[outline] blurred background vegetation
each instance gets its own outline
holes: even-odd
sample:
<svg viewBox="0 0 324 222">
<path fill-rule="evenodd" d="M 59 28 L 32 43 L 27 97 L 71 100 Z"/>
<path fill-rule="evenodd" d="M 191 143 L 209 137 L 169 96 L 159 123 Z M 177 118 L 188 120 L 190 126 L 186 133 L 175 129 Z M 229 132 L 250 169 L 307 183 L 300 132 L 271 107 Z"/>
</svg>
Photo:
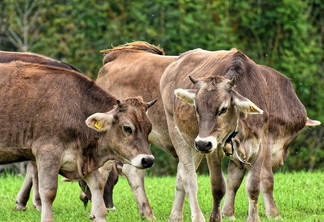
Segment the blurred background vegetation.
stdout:
<svg viewBox="0 0 324 222">
<path fill-rule="evenodd" d="M 13 51 L 27 51 L 41 54 L 70 63 L 83 71 L 91 78 L 95 79 L 98 71 L 102 64 L 102 56 L 100 50 L 138 40 L 145 41 L 163 47 L 167 55 L 177 55 L 185 51 L 197 48 L 216 50 L 237 48 L 241 50 L 257 63 L 272 67 L 291 78 L 297 94 L 307 109 L 309 118 L 324 121 L 324 54 L 323 50 L 324 26 L 324 0 L 281 0 L 277 1 L 257 0 L 108 0 L 72 0 L 68 1 L 62 0 L 0 0 L 0 50 Z M 290 153 L 280 171 L 307 170 L 324 169 L 324 124 L 315 128 L 305 128 L 302 133 L 293 143 L 289 149 Z M 153 148 L 157 161 L 154 167 L 150 170 L 150 174 L 155 175 L 175 174 L 176 162 L 161 150 Z M 204 162 L 198 171 L 206 174 L 206 167 Z"/>
</svg>

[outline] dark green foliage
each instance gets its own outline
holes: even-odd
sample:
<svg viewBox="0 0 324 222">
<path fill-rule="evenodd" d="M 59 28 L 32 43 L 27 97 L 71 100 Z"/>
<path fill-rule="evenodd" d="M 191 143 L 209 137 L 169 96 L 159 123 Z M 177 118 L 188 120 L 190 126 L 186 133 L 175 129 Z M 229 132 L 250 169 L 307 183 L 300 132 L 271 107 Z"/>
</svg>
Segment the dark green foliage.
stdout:
<svg viewBox="0 0 324 222">
<path fill-rule="evenodd" d="M 324 122 L 324 55 L 323 51 L 324 21 L 324 0 L 293 0 L 271 1 L 260 0 L 256 1 L 249 0 L 245 1 L 235 0 L 220 1 L 210 0 L 144 0 L 140 1 L 120 0 L 109 1 L 82 0 L 62 1 L 44 0 L 40 1 L 24 0 L 2 0 L 0 6 L 0 50 L 21 51 L 26 50 L 46 55 L 72 64 L 82 70 L 94 80 L 102 63 L 102 56 L 100 50 L 138 40 L 161 46 L 167 54 L 174 55 L 196 48 L 211 50 L 229 49 L 234 47 L 241 50 L 257 63 L 267 65 L 274 68 L 291 78 L 297 94 L 305 106 L 309 117 Z M 306 169 L 323 168 L 320 164 L 323 157 L 323 125 L 302 134 L 296 142 L 290 148 L 291 153 L 287 160 L 287 170 L 306 168 Z M 166 153 L 160 152 L 161 158 L 169 158 Z M 174 172 L 174 166 L 171 167 L 168 172 Z M 311 138 L 317 142 L 311 142 Z"/>
</svg>

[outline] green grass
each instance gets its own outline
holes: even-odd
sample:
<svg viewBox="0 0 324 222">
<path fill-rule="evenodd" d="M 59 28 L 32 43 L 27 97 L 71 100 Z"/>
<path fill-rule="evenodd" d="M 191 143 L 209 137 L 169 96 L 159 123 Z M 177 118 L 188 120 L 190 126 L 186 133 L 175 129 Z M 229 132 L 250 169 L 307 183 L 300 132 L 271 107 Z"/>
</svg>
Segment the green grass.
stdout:
<svg viewBox="0 0 324 222">
<path fill-rule="evenodd" d="M 279 173 L 275 174 L 275 199 L 281 215 L 280 221 L 288 222 L 303 222 L 324 221 L 324 173 L 320 172 L 309 173 L 301 172 L 295 173 Z M 12 222 L 19 222 L 40 221 L 40 213 L 33 208 L 31 201 L 28 202 L 28 209 L 24 212 L 14 210 L 16 196 L 23 181 L 23 177 L 9 176 L 0 176 L 0 221 Z M 53 206 L 54 219 L 58 222 L 75 221 L 89 221 L 90 209 L 90 205 L 84 210 L 83 204 L 79 199 L 80 190 L 77 183 L 64 183 L 60 181 L 57 196 Z M 175 177 L 164 177 L 160 178 L 152 177 L 148 177 L 145 182 L 147 194 L 158 222 L 163 222 L 167 221 L 172 207 L 174 192 Z M 118 222 L 126 222 L 141 221 L 135 201 L 125 178 L 120 179 L 114 191 L 114 200 L 116 208 L 116 212 L 109 212 L 107 216 L 107 221 Z M 209 179 L 207 176 L 198 176 L 199 192 L 199 203 L 207 221 L 211 210 L 212 202 Z M 238 222 L 246 221 L 248 209 L 248 203 L 245 191 L 244 184 L 240 187 L 236 201 L 236 217 Z M 266 218 L 262 198 L 261 198 L 259 214 L 262 221 L 274 221 Z M 186 200 L 185 209 L 184 221 L 190 221 L 190 210 L 188 202 Z M 229 221 L 225 219 L 222 221 Z"/>
</svg>

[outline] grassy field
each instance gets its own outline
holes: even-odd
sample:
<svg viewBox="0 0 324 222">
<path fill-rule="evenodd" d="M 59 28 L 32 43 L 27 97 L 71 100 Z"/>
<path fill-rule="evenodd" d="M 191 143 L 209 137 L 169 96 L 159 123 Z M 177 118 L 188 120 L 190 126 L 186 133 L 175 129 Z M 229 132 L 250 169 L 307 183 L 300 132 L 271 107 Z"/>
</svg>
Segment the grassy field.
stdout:
<svg viewBox="0 0 324 222">
<path fill-rule="evenodd" d="M 279 173 L 275 174 L 275 198 L 282 217 L 277 221 L 304 222 L 324 221 L 324 172 L 307 173 L 303 172 L 297 173 Z M 23 181 L 23 177 L 11 176 L 0 176 L 0 221 L 11 222 L 31 222 L 40 220 L 40 213 L 33 208 L 31 201 L 28 202 L 28 208 L 26 212 L 14 211 L 15 202 L 15 198 Z M 60 181 L 58 192 L 56 199 L 53 206 L 54 218 L 56 222 L 77 221 L 89 221 L 90 209 L 90 204 L 86 210 L 79 198 L 80 190 L 77 183 L 64 183 Z M 155 213 L 158 222 L 163 222 L 167 221 L 172 207 L 174 191 L 175 177 L 164 177 L 160 178 L 150 177 L 146 179 L 146 188 L 148 196 Z M 141 221 L 135 202 L 127 182 L 125 178 L 120 178 L 119 182 L 115 188 L 114 195 L 114 200 L 116 208 L 116 212 L 109 212 L 107 216 L 107 221 L 118 222 L 132 222 Z M 198 176 L 199 192 L 199 202 L 202 210 L 208 222 L 212 204 L 209 180 L 207 176 Z M 244 185 L 239 189 L 236 201 L 236 217 L 238 222 L 245 222 L 247 217 L 248 205 Z M 184 221 L 190 221 L 190 211 L 188 202 L 186 200 L 185 207 Z M 266 218 L 263 206 L 263 200 L 261 199 L 260 215 L 261 221 L 274 221 Z"/>
</svg>

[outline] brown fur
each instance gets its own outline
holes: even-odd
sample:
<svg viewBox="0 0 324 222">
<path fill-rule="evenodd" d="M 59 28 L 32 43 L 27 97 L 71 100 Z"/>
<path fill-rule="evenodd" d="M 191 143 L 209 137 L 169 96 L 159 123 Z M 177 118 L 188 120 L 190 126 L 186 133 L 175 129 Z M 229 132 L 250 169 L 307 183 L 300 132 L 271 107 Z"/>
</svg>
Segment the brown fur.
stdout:
<svg viewBox="0 0 324 222">
<path fill-rule="evenodd" d="M 199 162 L 199 158 L 196 153 L 195 160 L 190 153 L 197 135 L 203 138 L 217 134 L 224 139 L 229 133 L 233 132 L 236 120 L 239 116 L 238 135 L 234 140 L 241 145 L 238 149 L 241 153 L 252 165 L 248 178 L 247 189 L 250 200 L 250 206 L 249 221 L 258 221 L 257 204 L 260 182 L 267 202 L 267 216 L 278 217 L 278 212 L 272 196 L 273 186 L 272 168 L 282 164 L 285 155 L 283 151 L 305 125 L 306 121 L 306 110 L 297 97 L 288 78 L 268 67 L 257 65 L 239 50 L 221 51 L 213 52 L 200 49 L 195 49 L 182 54 L 177 61 L 169 65 L 162 77 L 160 87 L 169 127 L 170 134 L 176 150 L 180 150 L 189 149 L 186 154 L 182 154 L 183 168 L 185 173 L 180 175 L 181 179 L 185 181 L 193 181 L 189 177 Z M 214 203 L 213 211 L 209 221 L 220 221 L 221 217 L 219 209 L 221 200 L 225 191 L 225 185 L 221 170 L 220 161 L 223 157 L 222 149 L 217 150 L 207 156 L 210 171 Z M 239 97 L 247 98 L 263 110 L 263 115 L 256 115 L 246 116 L 239 113 L 234 115 L 231 105 L 225 115 L 218 117 L 219 107 L 227 99 L 234 94 L 240 93 Z M 236 168 L 234 163 L 230 165 L 227 185 L 231 194 L 227 195 L 232 200 L 226 201 L 223 210 L 224 215 L 234 218 L 234 211 L 232 207 L 233 195 L 239 187 L 245 171 L 242 167 L 250 168 L 236 159 Z M 188 79 L 189 75 L 198 80 L 195 101 L 195 110 L 174 97 L 174 90 L 178 88 L 194 89 L 194 84 Z M 236 79 L 236 87 L 220 87 L 217 85 L 226 85 L 226 80 L 221 78 L 222 76 L 229 79 Z M 203 221 L 203 217 L 197 209 L 195 221 Z M 170 216 L 176 221 L 180 218 L 175 210 Z M 198 208 L 194 199 L 191 208 Z M 196 111 L 199 118 L 199 124 L 197 124 Z M 195 190 L 191 189 L 193 193 L 189 195 L 194 196 Z M 195 187 L 195 183 L 186 186 Z M 173 130 L 177 127 L 180 131 Z"/>
<path fill-rule="evenodd" d="M 117 159 L 123 162 L 129 162 L 138 154 L 150 154 L 147 137 L 151 129 L 151 124 L 145 113 L 148 107 L 140 98 L 133 98 L 122 102 L 122 109 L 117 107 L 117 99 L 113 96 L 96 85 L 93 81 L 77 72 L 64 68 L 47 65 L 17 61 L 0 64 L 0 84 L 1 96 L 0 105 L 1 109 L 0 118 L 2 125 L 0 132 L 0 163 L 7 163 L 25 160 L 36 160 L 39 175 L 43 178 L 40 182 L 40 194 L 45 203 L 50 203 L 42 206 L 42 220 L 52 220 L 51 203 L 55 197 L 57 186 L 57 172 L 69 178 L 85 178 L 91 185 L 90 189 L 95 189 L 92 191 L 100 192 L 93 181 L 96 169 L 109 159 Z M 89 128 L 84 121 L 91 115 L 97 112 L 105 113 L 109 111 L 115 116 L 115 121 L 109 129 L 109 133 L 96 131 Z M 96 196 L 92 213 L 99 218 L 105 217 L 105 212 L 102 208 L 104 203 Z M 124 122 L 133 123 L 135 131 L 134 135 L 125 137 L 122 130 Z M 44 194 L 44 185 L 48 191 Z"/>
<path fill-rule="evenodd" d="M 79 69 L 69 64 L 65 63 L 61 61 L 55 60 L 51 58 L 38 54 L 32 53 L 14 52 L 0 51 L 0 63 L 9 63 L 13 61 L 21 61 L 30 63 L 47 65 L 57 67 L 64 68 L 82 73 Z"/>
<path fill-rule="evenodd" d="M 99 74 L 96 82 L 103 88 L 113 93 L 120 98 L 125 98 L 131 95 L 141 95 L 146 100 L 158 99 L 155 105 L 148 110 L 148 116 L 152 122 L 153 128 L 152 132 L 149 137 L 149 141 L 169 153 L 175 158 L 178 158 L 169 137 L 160 93 L 159 92 L 159 84 L 161 76 L 168 65 L 177 58 L 174 56 L 164 56 L 163 49 L 145 42 L 134 42 L 101 52 L 107 52 L 103 59 L 103 67 L 99 70 Z M 124 173 L 127 178 L 137 200 L 137 203 L 142 217 L 150 220 L 155 218 L 151 207 L 145 194 L 144 185 L 144 173 L 138 173 L 137 178 L 133 178 L 128 171 Z"/>
<path fill-rule="evenodd" d="M 163 107 L 159 90 L 159 82 L 164 70 L 170 63 L 177 58 L 174 56 L 162 56 L 164 53 L 163 49 L 145 42 L 134 42 L 128 44 L 103 51 L 108 52 L 103 59 L 103 66 L 100 70 L 96 81 L 98 85 L 104 89 L 114 93 L 119 98 L 125 98 L 131 95 L 141 95 L 145 101 L 157 99 L 157 103 L 148 111 L 148 115 L 152 122 L 153 128 L 152 132 L 158 132 L 160 138 L 159 140 L 151 139 L 150 142 L 170 153 L 176 158 L 177 156 L 174 151 L 173 147 L 169 138 L 167 128 Z"/>
</svg>

